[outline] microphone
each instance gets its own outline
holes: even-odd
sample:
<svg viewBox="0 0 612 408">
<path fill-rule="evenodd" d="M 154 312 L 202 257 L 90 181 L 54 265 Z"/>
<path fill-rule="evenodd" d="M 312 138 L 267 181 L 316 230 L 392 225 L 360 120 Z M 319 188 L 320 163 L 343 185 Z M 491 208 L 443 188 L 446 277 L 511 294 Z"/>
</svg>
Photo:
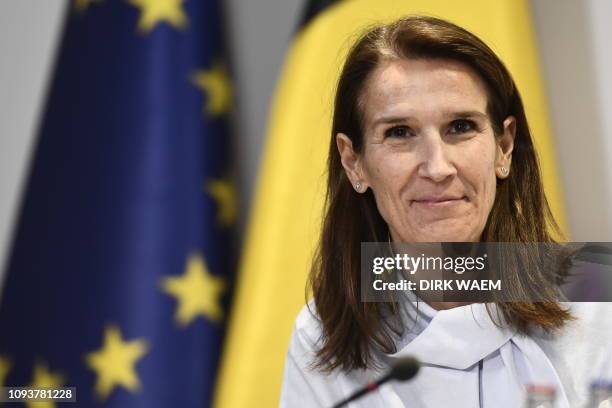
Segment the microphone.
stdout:
<svg viewBox="0 0 612 408">
<path fill-rule="evenodd" d="M 390 380 L 406 381 L 411 379 L 418 373 L 420 365 L 418 361 L 412 357 L 405 357 L 400 359 L 397 363 L 393 365 L 388 373 L 376 381 L 368 384 L 345 399 L 336 404 L 331 408 L 339 408 L 357 399 L 370 392 L 375 390 L 384 383 Z"/>
</svg>

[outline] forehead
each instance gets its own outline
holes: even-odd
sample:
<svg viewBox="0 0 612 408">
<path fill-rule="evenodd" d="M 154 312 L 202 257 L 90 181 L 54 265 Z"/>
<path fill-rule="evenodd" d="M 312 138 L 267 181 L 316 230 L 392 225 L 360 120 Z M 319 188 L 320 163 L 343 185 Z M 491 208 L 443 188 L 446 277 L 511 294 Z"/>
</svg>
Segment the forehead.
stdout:
<svg viewBox="0 0 612 408">
<path fill-rule="evenodd" d="M 444 59 L 394 59 L 382 62 L 372 73 L 367 80 L 359 102 L 365 119 L 365 124 L 373 122 L 381 115 L 412 116 L 430 116 L 434 114 L 443 115 L 450 112 L 461 111 L 479 111 L 486 114 L 487 100 L 487 94 L 486 87 L 482 79 L 467 65 L 457 61 Z"/>
</svg>

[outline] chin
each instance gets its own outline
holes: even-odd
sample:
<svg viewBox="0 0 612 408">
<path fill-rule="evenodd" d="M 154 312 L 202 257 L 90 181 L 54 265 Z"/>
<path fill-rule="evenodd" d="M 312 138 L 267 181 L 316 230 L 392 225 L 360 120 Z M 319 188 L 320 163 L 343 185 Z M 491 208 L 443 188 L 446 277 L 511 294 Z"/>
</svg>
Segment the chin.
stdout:
<svg viewBox="0 0 612 408">
<path fill-rule="evenodd" d="M 481 234 L 478 233 L 473 230 L 464 228 L 466 226 L 442 225 L 438 225 L 434 228 L 428 228 L 422 231 L 422 235 L 417 238 L 417 242 L 478 242 Z"/>
</svg>

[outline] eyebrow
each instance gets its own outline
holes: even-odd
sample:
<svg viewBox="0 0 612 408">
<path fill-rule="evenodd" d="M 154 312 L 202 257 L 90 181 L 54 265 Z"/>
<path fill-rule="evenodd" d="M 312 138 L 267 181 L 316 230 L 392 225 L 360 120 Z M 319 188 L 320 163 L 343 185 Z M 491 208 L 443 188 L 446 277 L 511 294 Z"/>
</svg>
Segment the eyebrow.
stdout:
<svg viewBox="0 0 612 408">
<path fill-rule="evenodd" d="M 444 113 L 444 116 L 462 119 L 465 118 L 477 118 L 488 119 L 488 115 L 482 112 L 475 110 L 468 110 L 466 111 L 456 111 L 458 112 L 451 111 Z M 391 124 L 404 123 L 413 119 L 415 119 L 411 116 L 384 116 L 375 120 L 372 126 L 374 127 L 378 126 L 382 124 Z"/>
<path fill-rule="evenodd" d="M 487 114 L 480 111 L 472 110 L 470 111 L 469 111 L 450 112 L 448 116 L 451 116 L 459 118 L 466 118 L 475 117 L 484 118 L 488 118 Z"/>
</svg>

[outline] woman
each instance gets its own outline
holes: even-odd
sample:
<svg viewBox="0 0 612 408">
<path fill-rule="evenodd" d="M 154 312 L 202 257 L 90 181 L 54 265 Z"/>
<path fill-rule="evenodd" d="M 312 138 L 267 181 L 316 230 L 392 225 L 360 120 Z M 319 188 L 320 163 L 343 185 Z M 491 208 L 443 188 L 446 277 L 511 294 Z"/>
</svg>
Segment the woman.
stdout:
<svg viewBox="0 0 612 408">
<path fill-rule="evenodd" d="M 281 407 L 330 406 L 381 375 L 400 357 L 414 355 L 424 364 L 416 378 L 409 383 L 392 383 L 358 401 L 358 406 L 455 407 L 521 407 L 526 384 L 546 384 L 555 388 L 558 407 L 578 407 L 586 401 L 588 381 L 602 377 L 612 378 L 609 341 L 612 337 L 612 324 L 602 319 L 602 306 L 572 306 L 557 302 L 554 277 L 561 277 L 563 271 L 539 271 L 535 267 L 527 279 L 516 266 L 510 277 L 517 300 L 528 298 L 529 284 L 537 283 L 540 302 L 503 301 L 473 304 L 419 301 L 414 295 L 405 297 L 401 303 L 360 301 L 360 242 L 553 242 L 546 225 L 556 228 L 543 191 L 536 155 L 518 90 L 503 63 L 479 38 L 454 24 L 430 17 L 410 17 L 369 31 L 353 47 L 341 72 L 336 95 L 328 167 L 327 203 L 320 245 L 313 264 L 311 283 L 315 298 L 298 315 L 286 362 Z"/>
</svg>

